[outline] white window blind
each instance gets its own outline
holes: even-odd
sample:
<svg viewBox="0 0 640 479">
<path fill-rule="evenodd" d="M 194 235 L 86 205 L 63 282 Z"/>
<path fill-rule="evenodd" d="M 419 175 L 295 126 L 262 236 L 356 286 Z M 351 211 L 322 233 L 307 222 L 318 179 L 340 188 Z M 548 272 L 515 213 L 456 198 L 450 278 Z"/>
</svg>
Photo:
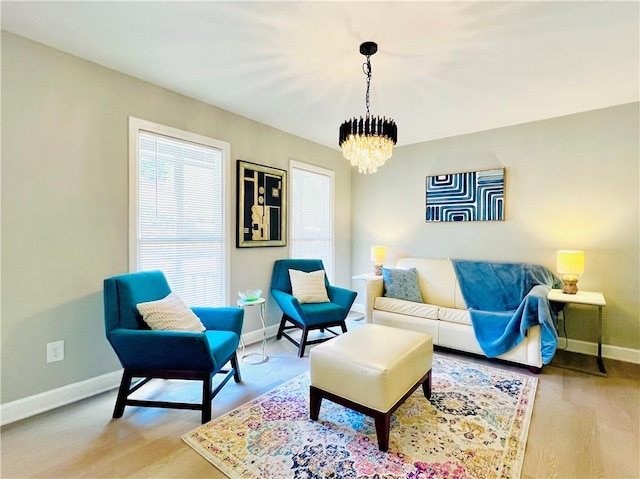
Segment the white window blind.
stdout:
<svg viewBox="0 0 640 479">
<path fill-rule="evenodd" d="M 294 258 L 313 258 L 322 259 L 329 279 L 333 280 L 334 235 L 333 230 L 334 217 L 333 206 L 333 191 L 334 175 L 333 171 L 297 162 L 291 161 L 290 166 L 291 188 L 291 233 L 290 256 Z"/>
<path fill-rule="evenodd" d="M 164 272 L 172 289 L 190 305 L 219 306 L 226 304 L 226 284 L 225 261 L 227 245 L 225 239 L 225 200 L 224 149 L 150 131 L 137 129 L 137 165 L 135 169 L 137 184 L 135 256 L 135 271 L 158 269 Z"/>
</svg>

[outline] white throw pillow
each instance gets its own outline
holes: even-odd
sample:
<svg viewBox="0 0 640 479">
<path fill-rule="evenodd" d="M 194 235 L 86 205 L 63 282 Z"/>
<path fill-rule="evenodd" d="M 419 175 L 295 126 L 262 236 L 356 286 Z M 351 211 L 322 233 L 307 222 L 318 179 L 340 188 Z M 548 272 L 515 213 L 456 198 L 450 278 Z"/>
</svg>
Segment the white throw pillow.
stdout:
<svg viewBox="0 0 640 479">
<path fill-rule="evenodd" d="M 300 303 L 322 303 L 330 301 L 328 297 L 325 282 L 325 274 L 324 270 L 319 270 L 308 273 L 290 268 L 289 272 L 291 283 L 293 296 L 297 298 Z"/>
<path fill-rule="evenodd" d="M 177 294 L 172 292 L 163 299 L 137 304 L 137 308 L 144 320 L 152 330 L 196 331 L 201 332 L 206 329 L 200 320 L 186 304 Z"/>
</svg>

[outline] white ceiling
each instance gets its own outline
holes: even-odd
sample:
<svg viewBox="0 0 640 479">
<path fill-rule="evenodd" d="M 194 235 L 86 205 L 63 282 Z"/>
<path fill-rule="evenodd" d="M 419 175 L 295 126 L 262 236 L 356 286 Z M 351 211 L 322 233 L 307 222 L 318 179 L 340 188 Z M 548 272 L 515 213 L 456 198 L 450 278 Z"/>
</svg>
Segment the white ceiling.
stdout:
<svg viewBox="0 0 640 479">
<path fill-rule="evenodd" d="M 338 128 L 345 119 L 365 113 L 365 79 L 359 45 L 367 39 L 379 43 L 379 52 L 372 57 L 371 114 L 389 116 L 398 122 L 398 145 L 403 145 L 639 101 L 639 2 L 448 2 L 250 2 L 184 1 L 90 2 L 2 2 L 1 20 L 3 29 L 313 141 L 337 148 Z"/>
</svg>

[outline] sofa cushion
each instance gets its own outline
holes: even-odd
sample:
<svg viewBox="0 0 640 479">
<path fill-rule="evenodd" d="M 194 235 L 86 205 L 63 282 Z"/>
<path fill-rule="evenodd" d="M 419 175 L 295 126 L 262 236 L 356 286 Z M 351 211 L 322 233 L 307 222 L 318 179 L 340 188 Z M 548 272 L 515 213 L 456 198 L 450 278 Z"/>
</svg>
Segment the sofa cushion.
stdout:
<svg viewBox="0 0 640 479">
<path fill-rule="evenodd" d="M 438 310 L 438 319 L 442 321 L 472 326 L 471 320 L 471 316 L 468 310 L 440 307 Z"/>
<path fill-rule="evenodd" d="M 397 260 L 395 267 L 403 269 L 413 268 L 417 269 L 418 283 L 423 301 L 432 304 L 459 309 L 466 309 L 467 307 L 460 292 L 456 274 L 450 259 L 427 258 L 408 258 L 404 257 Z"/>
<path fill-rule="evenodd" d="M 419 303 L 423 302 L 418 284 L 418 276 L 415 268 L 403 269 L 382 268 L 382 272 L 384 283 L 384 296 L 386 297 L 415 302 Z"/>
<path fill-rule="evenodd" d="M 437 320 L 438 311 L 438 307 L 430 304 L 420 303 L 385 297 L 375 297 L 374 308 L 377 310 L 429 319 Z"/>
</svg>

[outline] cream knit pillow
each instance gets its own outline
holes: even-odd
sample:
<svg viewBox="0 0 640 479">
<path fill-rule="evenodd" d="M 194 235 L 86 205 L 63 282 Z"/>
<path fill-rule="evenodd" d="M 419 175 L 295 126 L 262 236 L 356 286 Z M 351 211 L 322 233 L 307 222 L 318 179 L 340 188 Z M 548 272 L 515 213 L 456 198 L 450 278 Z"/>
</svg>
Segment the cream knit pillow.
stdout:
<svg viewBox="0 0 640 479">
<path fill-rule="evenodd" d="M 297 298 L 300 303 L 321 303 L 330 301 L 328 297 L 325 282 L 325 274 L 324 270 L 319 270 L 308 273 L 290 268 L 289 272 L 291 283 L 293 296 Z"/>
<path fill-rule="evenodd" d="M 173 292 L 164 298 L 159 300 L 141 303 L 137 304 L 137 308 L 144 320 L 152 330 L 196 331 L 201 332 L 206 329 L 200 320 L 179 296 Z"/>
</svg>

